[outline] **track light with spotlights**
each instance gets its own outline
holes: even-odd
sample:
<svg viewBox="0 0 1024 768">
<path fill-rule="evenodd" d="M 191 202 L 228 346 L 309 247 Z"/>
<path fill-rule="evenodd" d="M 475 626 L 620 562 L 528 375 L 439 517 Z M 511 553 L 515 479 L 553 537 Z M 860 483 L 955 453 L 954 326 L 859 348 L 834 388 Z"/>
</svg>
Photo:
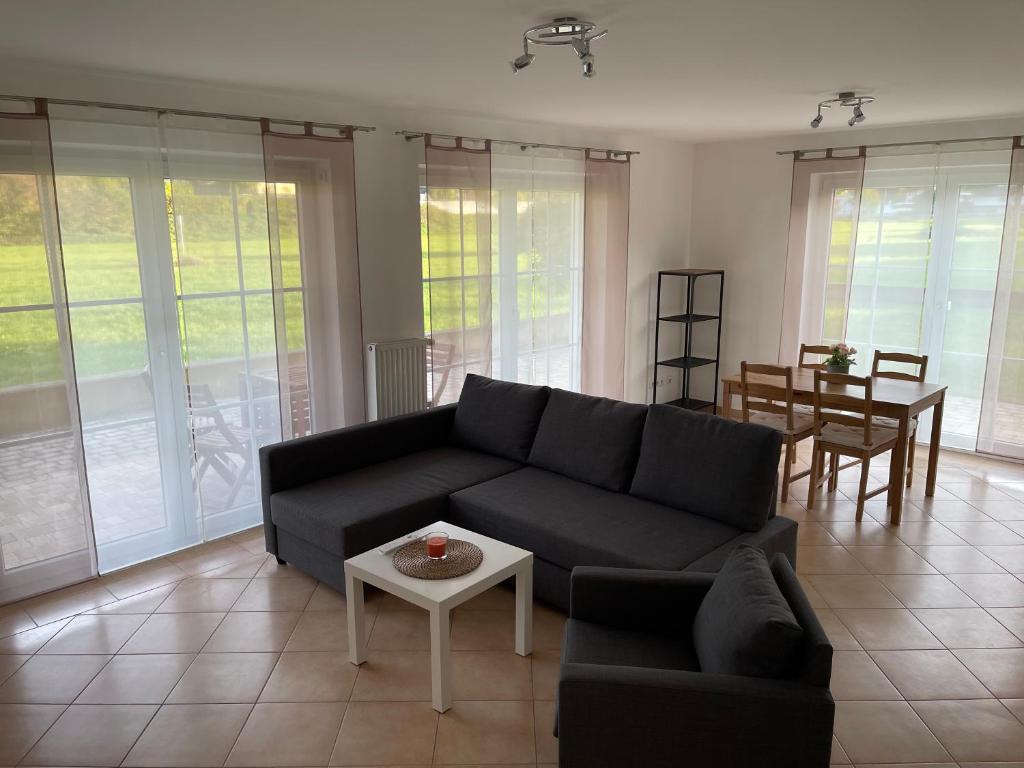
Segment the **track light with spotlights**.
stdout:
<svg viewBox="0 0 1024 768">
<path fill-rule="evenodd" d="M 852 127 L 866 120 L 862 107 L 875 101 L 875 97 L 866 95 L 858 95 L 853 92 L 839 92 L 835 98 L 819 102 L 816 115 L 809 124 L 811 128 L 818 128 L 823 120 L 822 110 L 832 108 L 833 106 L 852 107 L 852 115 L 847 124 Z"/>
<path fill-rule="evenodd" d="M 606 35 L 608 30 L 597 31 L 596 24 L 571 17 L 564 17 L 527 29 L 523 35 L 523 54 L 510 63 L 513 72 L 517 73 L 531 64 L 536 56 L 529 52 L 529 44 L 540 45 L 570 45 L 581 62 L 583 78 L 590 79 L 595 75 L 595 60 L 590 48 L 590 42 Z"/>
</svg>

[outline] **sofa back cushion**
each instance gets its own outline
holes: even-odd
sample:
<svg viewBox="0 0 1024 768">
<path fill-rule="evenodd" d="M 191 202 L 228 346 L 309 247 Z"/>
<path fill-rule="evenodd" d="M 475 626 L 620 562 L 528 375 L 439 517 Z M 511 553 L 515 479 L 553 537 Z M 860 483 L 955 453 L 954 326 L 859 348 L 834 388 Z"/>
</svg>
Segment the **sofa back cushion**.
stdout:
<svg viewBox="0 0 1024 768">
<path fill-rule="evenodd" d="M 627 492 L 634 473 L 647 409 L 645 406 L 554 389 L 544 410 L 529 458 L 529 464 L 584 482 L 617 492 Z"/>
<path fill-rule="evenodd" d="M 792 677 L 803 638 L 803 631 L 777 584 L 764 554 L 760 549 L 747 545 L 739 545 L 716 577 L 696 613 L 693 626 L 693 640 L 702 672 L 706 673 L 771 678 Z"/>
<path fill-rule="evenodd" d="M 740 423 L 667 405 L 651 405 L 647 416 L 638 464 L 630 490 L 633 495 L 720 521 L 747 531 L 759 531 L 773 513 L 781 439 L 777 431 L 765 426 Z"/>
<path fill-rule="evenodd" d="M 464 383 L 453 423 L 452 440 L 459 445 L 524 463 L 529 455 L 539 423 L 550 393 L 550 388 L 496 380 L 474 374 L 468 374 Z"/>
</svg>

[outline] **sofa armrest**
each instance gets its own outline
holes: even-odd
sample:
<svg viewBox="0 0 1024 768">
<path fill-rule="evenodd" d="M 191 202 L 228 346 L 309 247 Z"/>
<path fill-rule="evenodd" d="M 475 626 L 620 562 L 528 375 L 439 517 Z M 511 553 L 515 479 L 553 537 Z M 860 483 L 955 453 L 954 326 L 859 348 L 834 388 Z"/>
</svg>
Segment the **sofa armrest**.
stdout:
<svg viewBox="0 0 1024 768">
<path fill-rule="evenodd" d="M 685 764 L 716 766 L 785 766 L 789 768 L 825 768 L 829 763 L 835 706 L 829 690 L 789 681 L 644 668 L 563 663 L 559 676 L 558 706 L 559 765 L 563 768 L 640 765 L 656 768 Z"/>
<path fill-rule="evenodd" d="M 572 570 L 570 597 L 570 617 L 595 623 L 639 630 L 650 629 L 662 633 L 676 631 L 690 632 L 694 615 L 714 580 L 714 574 L 582 566 L 578 566 Z"/>
<path fill-rule="evenodd" d="M 338 429 L 265 446 L 259 449 L 263 514 L 268 553 L 277 553 L 277 536 L 271 519 L 270 498 L 275 493 L 415 452 L 444 445 L 449 439 L 457 405 L 452 404 L 420 412 Z"/>
</svg>

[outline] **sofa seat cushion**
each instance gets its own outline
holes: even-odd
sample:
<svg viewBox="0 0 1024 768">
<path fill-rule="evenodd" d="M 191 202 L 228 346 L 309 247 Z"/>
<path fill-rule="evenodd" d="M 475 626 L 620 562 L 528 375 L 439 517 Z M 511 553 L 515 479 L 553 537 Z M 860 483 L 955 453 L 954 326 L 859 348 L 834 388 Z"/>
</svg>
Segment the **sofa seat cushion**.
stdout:
<svg viewBox="0 0 1024 768">
<path fill-rule="evenodd" d="M 623 492 L 628 490 L 635 470 L 647 410 L 645 406 L 555 389 L 551 393 L 540 421 L 529 457 L 529 464 L 612 491 Z"/>
<path fill-rule="evenodd" d="M 699 671 L 699 663 L 691 641 L 688 637 L 655 634 L 610 626 L 570 618 L 566 623 L 563 663 L 571 663 L 639 667 L 685 671 Z"/>
<path fill-rule="evenodd" d="M 448 497 L 452 492 L 518 469 L 521 465 L 503 458 L 455 447 L 442 447 L 422 451 L 273 494 L 270 499 L 272 519 L 275 525 L 340 557 L 351 557 L 444 517 L 448 508 Z"/>
<path fill-rule="evenodd" d="M 678 570 L 740 534 L 737 529 L 708 519 L 623 494 L 618 494 L 533 467 L 528 467 L 455 493 L 450 500 L 453 522 L 483 534 L 530 550 L 539 558 L 568 570 L 579 565 L 625 567 Z"/>
</svg>

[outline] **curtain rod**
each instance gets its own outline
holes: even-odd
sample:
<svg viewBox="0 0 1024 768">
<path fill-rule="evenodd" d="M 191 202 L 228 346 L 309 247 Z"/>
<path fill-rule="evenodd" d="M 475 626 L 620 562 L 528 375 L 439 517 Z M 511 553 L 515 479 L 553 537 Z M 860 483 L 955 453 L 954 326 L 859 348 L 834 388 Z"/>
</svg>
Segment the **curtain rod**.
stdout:
<svg viewBox="0 0 1024 768">
<path fill-rule="evenodd" d="M 265 118 L 254 116 L 180 109 L 162 108 L 130 104 L 113 103 L 81 100 L 48 98 L 43 100 L 48 103 L 61 105 L 115 109 L 143 112 L 159 112 L 192 117 L 204 117 L 259 122 Z M 309 124 L 315 127 L 342 130 L 350 129 L 354 131 L 373 132 L 377 129 L 371 126 L 340 124 L 323 122 L 286 119 L 269 118 L 270 122 L 284 125 L 303 126 Z M 12 95 L 0 95 L 0 101 L 21 101 L 34 102 L 35 98 Z"/>
<path fill-rule="evenodd" d="M 573 150 L 604 152 L 610 155 L 622 155 L 631 156 L 640 155 L 639 151 L 608 149 L 590 147 L 504 140 L 500 139 L 487 139 L 471 137 L 462 137 L 454 135 L 429 132 L 398 130 L 394 134 L 402 136 L 408 141 L 424 137 L 428 132 L 432 136 L 447 139 L 465 138 L 471 141 L 490 141 L 494 143 L 514 145 L 526 148 L 566 149 Z"/>
<path fill-rule="evenodd" d="M 1015 141 L 1021 139 L 1021 135 L 1007 135 L 972 138 L 961 138 L 925 141 L 912 141 L 869 144 L 859 144 L 855 145 L 823 148 L 776 151 L 776 155 L 780 156 L 789 155 L 798 155 L 807 153 L 855 150 L 863 148 L 888 148 L 904 146 L 919 146 L 939 144 L 962 143 L 980 142 L 1006 140 Z"/>
</svg>

